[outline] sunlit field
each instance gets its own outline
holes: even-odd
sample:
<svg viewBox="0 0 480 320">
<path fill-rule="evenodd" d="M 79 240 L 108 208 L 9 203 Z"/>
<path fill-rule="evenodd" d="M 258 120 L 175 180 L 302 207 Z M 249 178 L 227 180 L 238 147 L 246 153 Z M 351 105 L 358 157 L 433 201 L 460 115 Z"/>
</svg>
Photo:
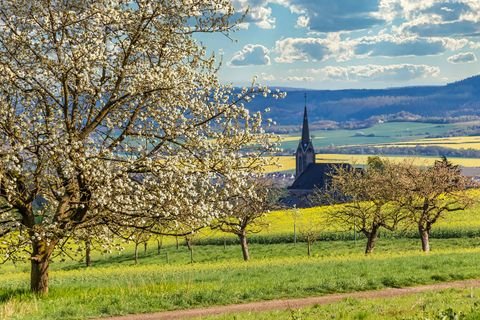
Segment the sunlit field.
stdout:
<svg viewBox="0 0 480 320">
<path fill-rule="evenodd" d="M 173 245 L 163 249 L 159 255 L 152 249 L 142 256 L 139 265 L 132 264 L 132 250 L 107 257 L 96 257 L 93 267 L 86 268 L 79 263 L 52 263 L 51 290 L 47 297 L 36 297 L 27 292 L 28 270 L 27 265 L 7 265 L 2 267 L 0 296 L 2 297 L 0 311 L 2 319 L 85 319 L 91 317 L 189 308 L 292 297 L 318 296 L 333 293 L 372 290 L 390 287 L 402 287 L 480 277 L 480 240 L 476 238 L 464 239 L 432 239 L 433 251 L 427 255 L 421 253 L 415 239 L 381 239 L 373 256 L 365 257 L 362 252 L 362 244 L 351 241 L 320 241 L 314 244 L 312 257 L 307 257 L 305 243 L 274 244 L 270 245 L 251 244 L 252 261 L 246 263 L 242 261 L 240 249 L 237 245 L 219 246 L 195 246 L 195 263 L 191 264 L 188 250 L 183 245 L 177 250 Z"/>
<path fill-rule="evenodd" d="M 387 144 L 394 144 L 422 139 L 434 136 L 442 136 L 447 135 L 449 131 L 464 128 L 469 125 L 476 124 L 471 122 L 465 123 L 442 124 L 411 122 L 389 122 L 375 125 L 368 128 L 347 130 L 343 129 L 333 130 L 317 130 L 311 132 L 313 143 L 317 147 L 340 146 L 368 145 Z M 288 135 L 282 135 L 282 142 L 281 147 L 285 149 L 295 150 L 298 144 L 300 133 Z"/>
<path fill-rule="evenodd" d="M 372 155 L 361 155 L 339 154 L 317 154 L 316 159 L 317 163 L 353 163 L 357 165 L 366 165 L 368 158 Z M 295 170 L 295 156 L 280 156 L 276 157 L 278 166 L 270 166 L 266 168 L 266 172 L 272 172 L 291 171 Z M 437 157 L 428 157 L 406 156 L 380 156 L 394 162 L 399 162 L 405 159 L 411 159 L 416 165 L 423 166 L 432 165 L 434 161 L 440 159 Z M 449 157 L 448 159 L 454 164 L 466 167 L 480 167 L 480 159 L 476 158 L 457 158 Z"/>
<path fill-rule="evenodd" d="M 432 252 L 426 256 L 420 249 L 420 243 L 413 227 L 404 226 L 405 230 L 394 234 L 382 232 L 373 256 L 365 257 L 363 253 L 365 239 L 360 235 L 354 239 L 351 231 L 329 222 L 326 214 L 333 207 L 324 207 L 270 212 L 265 219 L 268 225 L 260 234 L 251 236 L 250 250 L 252 261 L 243 262 L 240 247 L 235 238 L 221 233 L 205 230 L 199 233 L 194 243 L 192 255 L 187 248 L 183 238 L 179 238 L 178 250 L 174 238 L 164 238 L 164 245 L 158 253 L 156 241 L 150 241 L 144 254 L 142 247 L 138 266 L 133 263 L 133 245 L 127 245 L 124 251 L 103 255 L 95 252 L 92 267 L 85 268 L 83 262 L 69 260 L 62 262 L 55 258 L 52 265 L 50 294 L 45 297 L 35 297 L 28 292 L 29 265 L 21 263 L 0 266 L 0 319 L 83 319 L 102 316 L 179 309 L 293 297 L 317 296 L 332 293 L 372 290 L 390 287 L 402 287 L 480 277 L 480 213 L 478 205 L 466 211 L 451 213 L 434 225 L 431 242 Z M 345 301 L 334 305 L 292 311 L 306 319 L 324 318 L 336 312 L 347 315 L 358 303 Z M 411 316 L 419 314 L 413 297 L 385 300 L 385 306 L 378 310 L 386 318 L 409 308 Z M 303 229 L 314 224 L 322 236 L 312 247 L 312 257 L 307 257 L 307 247 L 302 238 Z M 425 301 L 432 301 L 433 306 L 425 309 L 427 316 L 458 305 L 424 293 Z M 238 315 L 237 319 L 291 319 L 291 311 Z M 373 319 L 374 312 L 363 306 L 358 311 Z M 455 290 L 447 295 L 454 301 L 460 298 Z M 468 303 L 455 310 L 469 312 Z M 338 234 L 337 240 L 324 236 Z M 376 301 L 370 301 L 365 306 L 374 306 Z M 479 191 L 471 191 L 475 197 Z M 298 241 L 294 243 L 294 231 Z"/>
<path fill-rule="evenodd" d="M 390 147 L 404 147 L 427 146 L 435 146 L 454 149 L 467 149 L 480 150 L 480 136 L 466 136 L 464 137 L 455 137 L 437 138 L 421 139 L 410 141 L 400 142 L 392 144 L 378 144 L 377 146 L 381 147 L 385 146 Z"/>
<path fill-rule="evenodd" d="M 229 320 L 233 319 L 252 320 L 283 320 L 300 319 L 305 320 L 334 319 L 355 320 L 362 319 L 367 320 L 390 319 L 479 319 L 480 313 L 478 306 L 480 305 L 480 289 L 454 289 L 410 295 L 405 297 L 385 298 L 379 298 L 371 300 L 348 298 L 340 302 L 329 305 L 316 305 L 312 307 L 299 309 L 291 308 L 286 310 L 265 312 L 252 312 L 237 314 L 235 319 L 231 314 L 227 315 L 207 317 L 201 319 L 216 320 Z"/>
</svg>

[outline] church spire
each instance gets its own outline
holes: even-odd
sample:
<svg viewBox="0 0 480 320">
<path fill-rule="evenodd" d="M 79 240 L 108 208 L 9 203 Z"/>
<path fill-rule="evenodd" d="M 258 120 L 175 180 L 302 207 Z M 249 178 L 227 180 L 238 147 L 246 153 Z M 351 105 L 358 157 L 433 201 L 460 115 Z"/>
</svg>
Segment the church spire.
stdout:
<svg viewBox="0 0 480 320">
<path fill-rule="evenodd" d="M 310 141 L 310 137 L 308 121 L 307 108 L 306 103 L 307 95 L 305 92 L 305 99 L 304 114 L 302 132 L 302 138 L 301 143 L 304 148 L 308 145 Z"/>
<path fill-rule="evenodd" d="M 306 101 L 306 93 L 305 98 L 304 115 L 302 131 L 302 137 L 299 143 L 296 153 L 296 175 L 297 179 L 310 165 L 315 163 L 315 153 L 313 145 L 310 136 L 308 120 Z"/>
</svg>

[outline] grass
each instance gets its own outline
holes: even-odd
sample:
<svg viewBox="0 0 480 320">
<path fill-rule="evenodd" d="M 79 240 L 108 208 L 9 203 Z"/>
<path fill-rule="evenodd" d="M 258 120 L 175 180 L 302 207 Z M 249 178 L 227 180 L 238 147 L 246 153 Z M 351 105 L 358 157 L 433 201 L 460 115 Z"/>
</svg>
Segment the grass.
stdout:
<svg viewBox="0 0 480 320">
<path fill-rule="evenodd" d="M 274 211 L 266 215 L 265 221 L 267 226 L 260 232 L 249 237 L 250 242 L 264 244 L 293 242 L 294 228 L 296 232 L 298 240 L 302 240 L 302 231 L 309 229 L 311 225 L 316 225 L 315 231 L 319 233 L 322 240 L 353 240 L 354 236 L 353 230 L 344 226 L 336 224 L 328 219 L 328 212 L 335 209 L 334 207 L 326 206 L 302 209 L 290 209 Z M 480 202 L 467 210 L 447 213 L 443 216 L 434 224 L 431 236 L 433 238 L 449 238 L 476 237 L 480 236 Z M 230 243 L 238 243 L 237 237 L 217 231 L 207 229 L 199 231 L 195 241 L 199 244 L 214 244 L 221 245 L 225 242 Z M 401 225 L 398 231 L 393 233 L 383 230 L 381 233 L 385 236 L 392 237 L 417 238 L 417 231 L 414 225 Z M 470 190 L 469 193 L 474 198 L 480 198 L 480 190 Z M 171 245 L 175 243 L 174 238 L 166 238 L 163 243 Z M 357 237 L 361 238 L 364 236 L 357 233 Z M 179 242 L 184 243 L 183 238 Z"/>
<path fill-rule="evenodd" d="M 362 253 L 363 242 L 356 244 L 352 241 L 328 242 L 318 242 L 314 245 L 312 258 L 306 257 L 306 246 L 302 244 L 251 245 L 252 260 L 248 263 L 241 262 L 241 252 L 239 246 L 227 246 L 225 250 L 218 246 L 197 246 L 194 250 L 195 264 L 189 264 L 189 253 L 183 245 L 178 251 L 171 245 L 159 257 L 152 252 L 142 257 L 140 265 L 132 265 L 131 251 L 97 260 L 92 268 L 84 268 L 78 263 L 52 263 L 51 290 L 47 297 L 37 298 L 27 293 L 28 266 L 20 266 L 13 270 L 11 266 L 2 267 L 0 297 L 2 308 L 0 314 L 3 318 L 22 319 L 78 319 L 119 314 L 137 313 L 225 304 L 290 297 L 300 297 L 333 293 L 378 289 L 386 287 L 401 287 L 445 281 L 480 277 L 480 239 L 436 239 L 432 241 L 433 252 L 427 256 L 419 252 L 417 239 L 380 239 L 375 256 L 365 257 Z M 167 264 L 165 253 L 170 257 Z"/>
<path fill-rule="evenodd" d="M 225 320 L 229 319 L 256 320 L 292 320 L 299 319 L 306 320 L 329 319 L 357 320 L 406 319 L 436 319 L 440 320 L 461 319 L 467 320 L 480 319 L 480 289 L 454 289 L 423 293 L 400 297 L 390 298 L 382 298 L 367 300 L 350 298 L 330 305 L 318 305 L 307 308 L 265 312 L 249 312 L 232 315 L 215 316 L 201 318 L 207 320 Z"/>
<path fill-rule="evenodd" d="M 239 245 L 222 246 L 222 238 L 233 239 L 218 232 L 202 231 L 198 238 L 198 242 L 216 241 L 219 245 L 194 245 L 194 264 L 190 264 L 190 254 L 180 238 L 180 248 L 176 250 L 174 237 L 165 239 L 166 247 L 157 255 L 155 241 L 149 243 L 147 254 L 141 253 L 139 265 L 133 265 L 133 249 L 130 244 L 124 252 L 105 255 L 96 254 L 93 258 L 94 266 L 86 269 L 81 262 L 74 261 L 63 262 L 55 261 L 51 264 L 50 283 L 51 293 L 46 297 L 37 298 L 28 293 L 29 266 L 25 264 L 7 264 L 0 267 L 0 319 L 82 319 L 120 314 L 139 313 L 283 298 L 313 296 L 337 292 L 347 292 L 378 289 L 388 287 L 400 287 L 471 278 L 480 278 L 480 237 L 465 237 L 469 231 L 478 236 L 480 229 L 480 205 L 463 212 L 452 213 L 435 225 L 431 243 L 433 252 L 425 256 L 420 250 L 420 242 L 412 228 L 412 238 L 394 238 L 383 232 L 372 257 L 363 256 L 364 239 L 353 241 L 317 241 L 313 247 L 313 256 L 308 259 L 306 243 L 292 244 L 294 220 L 299 236 L 303 227 L 318 223 L 321 232 L 341 234 L 346 231 L 326 220 L 328 207 L 278 211 L 270 213 L 267 217 L 270 227 L 251 238 L 253 243 L 256 238 L 279 243 L 269 244 L 250 243 L 252 262 L 243 262 Z M 298 310 L 298 315 L 304 318 L 326 318 L 335 306 Z M 343 302 L 337 306 L 346 317 L 351 308 Z M 365 318 L 374 316 L 368 312 L 376 309 L 370 304 L 371 308 L 359 309 L 366 311 Z M 278 313 L 265 313 L 257 317 L 267 319 Z M 277 314 L 287 319 L 293 315 L 287 312 Z M 444 306 L 439 304 L 435 311 L 444 310 Z M 391 311 L 387 308 L 384 314 L 387 319 Z M 472 190 L 473 195 L 478 197 L 480 191 Z M 239 319 L 250 318 L 239 315 Z"/>
<path fill-rule="evenodd" d="M 297 225 L 316 223 L 321 224 L 321 230 L 328 231 L 345 231 L 345 229 L 330 222 L 327 223 L 327 216 L 329 211 L 335 209 L 329 206 L 318 207 L 294 210 L 290 209 L 271 212 L 267 217 L 270 225 L 263 233 L 276 234 L 293 232 L 293 228 L 294 220 L 297 219 Z M 435 224 L 433 228 L 447 229 L 458 230 L 456 229 L 469 230 L 476 230 L 480 229 L 480 202 L 472 207 L 463 211 L 451 212 L 447 213 Z M 471 190 L 469 193 L 472 198 L 480 198 L 480 190 Z"/>
</svg>

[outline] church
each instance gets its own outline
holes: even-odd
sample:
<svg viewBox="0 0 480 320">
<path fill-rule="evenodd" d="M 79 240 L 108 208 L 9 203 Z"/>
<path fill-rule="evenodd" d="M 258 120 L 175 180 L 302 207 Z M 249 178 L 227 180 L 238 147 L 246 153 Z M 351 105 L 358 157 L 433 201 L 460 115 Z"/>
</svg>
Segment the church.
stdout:
<svg viewBox="0 0 480 320">
<path fill-rule="evenodd" d="M 295 154 L 296 160 L 296 164 L 295 179 L 292 185 L 288 188 L 289 194 L 287 202 L 289 206 L 304 207 L 308 207 L 313 205 L 310 200 L 309 197 L 315 189 L 325 189 L 328 184 L 331 180 L 330 176 L 334 171 L 337 166 L 346 166 L 346 164 L 336 163 L 316 163 L 316 156 L 309 129 L 309 124 L 306 105 L 305 105 L 302 130 L 302 136 Z"/>
</svg>

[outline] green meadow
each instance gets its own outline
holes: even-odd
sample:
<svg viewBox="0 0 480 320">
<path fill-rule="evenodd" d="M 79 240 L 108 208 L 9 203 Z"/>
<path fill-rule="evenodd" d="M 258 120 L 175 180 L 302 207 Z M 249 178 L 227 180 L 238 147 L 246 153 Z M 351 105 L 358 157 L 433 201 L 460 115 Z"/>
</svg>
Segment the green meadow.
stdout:
<svg viewBox="0 0 480 320">
<path fill-rule="evenodd" d="M 375 125 L 369 128 L 348 130 L 344 129 L 334 130 L 319 130 L 311 132 L 313 143 L 316 147 L 341 146 L 371 144 L 380 144 L 391 143 L 415 140 L 435 136 L 445 136 L 449 131 L 465 127 L 466 123 L 439 124 L 431 123 L 407 122 L 389 122 Z M 282 135 L 282 140 L 281 147 L 284 149 L 296 149 L 298 144 L 299 133 L 288 135 Z"/>
<path fill-rule="evenodd" d="M 265 312 L 247 312 L 234 315 L 229 314 L 220 316 L 205 317 L 202 319 L 215 320 L 232 320 L 236 319 L 249 320 L 291 320 L 298 319 L 307 320 L 330 319 L 359 320 L 376 320 L 399 319 L 423 320 L 427 319 L 444 320 L 456 319 L 469 320 L 480 319 L 480 289 L 452 289 L 392 298 L 379 298 L 371 300 L 348 298 L 340 302 L 329 305 L 316 305 L 312 307 L 298 309 L 292 308 L 284 310 Z"/>
<path fill-rule="evenodd" d="M 427 256 L 421 253 L 414 239 L 382 239 L 374 256 L 366 257 L 362 254 L 362 244 L 349 241 L 318 242 L 314 245 L 312 257 L 307 258 L 305 243 L 267 245 L 253 244 L 251 248 L 253 260 L 247 263 L 241 261 L 241 254 L 238 246 L 230 245 L 225 248 L 217 246 L 196 246 L 195 251 L 195 264 L 190 264 L 188 250 L 183 246 L 177 250 L 174 246 L 167 247 L 160 255 L 149 251 L 135 266 L 130 258 L 131 251 L 97 261 L 92 268 L 84 268 L 80 263 L 52 264 L 51 290 L 47 297 L 36 297 L 27 292 L 28 271 L 26 266 L 13 267 L 4 265 L 1 277 L 1 314 L 3 319 L 83 319 L 102 316 L 170 310 L 292 297 L 318 296 L 333 293 L 372 290 L 390 287 L 401 287 L 480 277 L 480 239 L 436 239 L 432 241 L 433 252 Z M 169 261 L 165 260 L 168 252 Z"/>
<path fill-rule="evenodd" d="M 251 237 L 250 249 L 253 260 L 243 262 L 240 247 L 233 238 L 206 230 L 199 234 L 193 247 L 193 263 L 188 249 L 180 238 L 178 250 L 173 238 L 165 239 L 165 244 L 158 254 L 156 242 L 150 241 L 145 252 L 141 251 L 139 264 L 135 265 L 133 259 L 133 246 L 128 244 L 124 251 L 103 255 L 96 253 L 93 258 L 93 266 L 86 269 L 82 261 L 52 261 L 50 276 L 50 293 L 43 298 L 28 293 L 29 265 L 7 263 L 0 267 L 0 319 L 82 319 L 239 303 L 283 298 L 317 296 L 327 294 L 381 289 L 391 287 L 404 287 L 465 279 L 480 278 L 480 238 L 476 236 L 480 228 L 479 206 L 462 213 L 452 214 L 435 226 L 432 242 L 432 252 L 426 256 L 420 250 L 420 243 L 411 229 L 397 234 L 382 233 L 373 255 L 367 257 L 363 254 L 364 240 L 360 235 L 355 242 L 351 230 L 345 230 L 330 223 L 326 218 L 328 207 L 272 212 L 268 217 L 269 227 L 259 234 Z M 219 319 L 316 319 L 329 318 L 333 315 L 343 315 L 340 319 L 373 319 L 375 302 L 344 301 L 328 306 L 246 315 L 229 315 Z M 403 297 L 389 300 L 377 306 L 384 318 L 401 314 L 408 309 L 413 317 L 421 314 L 413 297 Z M 314 222 L 325 236 L 313 245 L 311 258 L 307 256 L 307 245 L 301 241 L 302 226 Z M 438 299 L 428 311 L 437 312 L 457 306 L 454 299 L 460 299 L 461 292 L 451 291 L 453 302 L 444 301 L 434 294 L 424 299 Z M 294 225 L 299 241 L 293 244 Z M 466 303 L 464 308 L 455 311 L 470 312 Z M 336 233 L 339 240 L 325 237 Z M 354 308 L 358 317 L 349 316 Z"/>
</svg>

